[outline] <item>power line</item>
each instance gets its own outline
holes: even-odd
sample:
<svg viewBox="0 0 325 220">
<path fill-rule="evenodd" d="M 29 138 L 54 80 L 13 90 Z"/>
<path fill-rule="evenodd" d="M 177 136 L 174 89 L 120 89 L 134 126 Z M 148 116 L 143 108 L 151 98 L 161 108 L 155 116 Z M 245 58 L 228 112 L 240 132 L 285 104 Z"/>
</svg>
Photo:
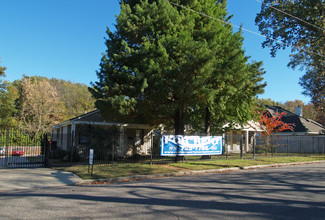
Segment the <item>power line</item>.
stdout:
<svg viewBox="0 0 325 220">
<path fill-rule="evenodd" d="M 272 5 L 267 4 L 259 0 L 255 0 L 258 2 L 267 6 L 268 7 L 273 9 L 279 12 L 291 17 L 304 23 L 314 27 L 323 31 L 325 31 L 325 29 L 323 28 L 310 23 L 302 19 L 300 19 L 300 18 L 288 13 L 277 8 L 272 6 Z"/>
<path fill-rule="evenodd" d="M 201 15 L 207 17 L 225 24 L 227 24 L 237 28 L 245 31 L 265 38 L 276 42 L 284 45 L 288 47 L 291 47 L 291 45 L 283 41 L 278 40 L 258 33 L 254 31 L 244 28 L 226 21 L 216 18 L 201 12 L 195 10 L 173 2 L 167 0 L 169 3 L 176 6 L 193 12 Z M 296 48 L 307 52 L 312 54 L 320 56 L 324 58 L 325 58 L 325 56 L 321 54 L 310 51 L 303 48 L 298 48 L 297 46 Z"/>
</svg>

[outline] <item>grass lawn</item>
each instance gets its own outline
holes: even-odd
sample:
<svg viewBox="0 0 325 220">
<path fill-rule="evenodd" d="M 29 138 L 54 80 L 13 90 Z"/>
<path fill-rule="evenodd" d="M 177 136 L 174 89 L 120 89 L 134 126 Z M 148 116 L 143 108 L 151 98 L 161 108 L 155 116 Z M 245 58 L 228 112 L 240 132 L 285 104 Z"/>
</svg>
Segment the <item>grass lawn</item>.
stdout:
<svg viewBox="0 0 325 220">
<path fill-rule="evenodd" d="M 219 169 L 224 168 L 239 167 L 243 167 L 257 165 L 277 164 L 282 163 L 305 162 L 310 161 L 314 161 L 325 160 L 325 155 L 312 155 L 308 156 L 294 156 L 288 157 L 284 156 L 270 157 L 260 157 L 254 160 L 250 159 L 245 159 L 241 160 L 239 159 L 219 160 L 221 159 L 204 160 L 188 161 L 176 163 L 172 163 L 160 165 L 156 164 L 155 165 L 136 163 L 118 163 L 102 165 L 94 165 L 93 170 L 93 175 L 89 174 L 88 169 L 89 169 L 88 165 L 76 165 L 65 167 L 58 166 L 53 168 L 60 170 L 72 172 L 79 176 L 83 179 L 106 179 L 110 178 L 130 176 L 135 175 L 145 175 L 177 172 L 181 171 L 200 170 Z"/>
<path fill-rule="evenodd" d="M 67 167 L 54 167 L 57 169 L 71 172 L 79 176 L 83 179 L 105 179 L 109 178 L 122 177 L 134 175 L 146 175 L 164 173 L 168 173 L 175 172 L 175 169 L 174 169 L 168 165 L 151 165 L 147 164 L 125 163 L 114 163 L 114 165 L 110 164 L 100 165 L 93 165 L 93 172 L 92 176 L 88 171 L 89 167 L 88 165 L 75 165 Z M 177 172 L 181 169 L 176 169 Z"/>
</svg>

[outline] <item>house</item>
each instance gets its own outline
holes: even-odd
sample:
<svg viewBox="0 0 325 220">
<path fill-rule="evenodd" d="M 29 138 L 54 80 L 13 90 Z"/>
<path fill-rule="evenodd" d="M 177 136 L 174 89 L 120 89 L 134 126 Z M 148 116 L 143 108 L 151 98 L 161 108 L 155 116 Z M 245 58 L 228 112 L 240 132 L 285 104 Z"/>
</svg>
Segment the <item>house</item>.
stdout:
<svg viewBox="0 0 325 220">
<path fill-rule="evenodd" d="M 226 140 L 225 145 L 225 150 L 229 153 L 239 153 L 240 151 L 240 146 L 242 143 L 243 147 L 243 152 L 247 152 L 252 151 L 253 147 L 253 143 L 255 136 L 258 131 L 261 131 L 257 123 L 253 121 L 250 121 L 243 125 L 236 124 L 234 125 L 227 124 L 223 126 L 223 129 L 226 130 L 224 136 Z"/>
<path fill-rule="evenodd" d="M 294 129 L 293 131 L 289 130 L 284 131 L 279 133 L 279 135 L 319 135 L 324 133 L 325 129 L 325 127 L 319 123 L 310 119 L 304 118 L 302 112 L 301 107 L 297 107 L 296 109 L 296 113 L 293 113 L 282 108 L 278 106 L 272 106 L 266 105 L 267 110 L 273 117 L 277 114 L 285 113 L 286 114 L 282 116 L 281 120 L 286 123 L 294 124 Z"/>
<path fill-rule="evenodd" d="M 98 109 L 94 111 L 90 112 L 60 123 L 52 127 L 52 142 L 56 143 L 56 147 L 61 150 L 68 151 L 74 149 L 79 153 L 84 149 L 94 148 L 99 149 L 107 148 L 110 146 L 110 152 L 121 157 L 137 155 L 150 155 L 152 143 L 151 132 L 153 127 L 143 124 L 134 124 L 111 122 L 105 120 Z"/>
<path fill-rule="evenodd" d="M 302 111 L 300 107 L 296 108 L 296 113 L 293 113 L 282 108 L 278 106 L 266 106 L 268 112 L 273 116 L 278 114 L 285 113 L 286 114 L 282 116 L 281 120 L 286 123 L 294 124 L 293 130 L 285 130 L 276 134 L 271 140 L 271 144 L 276 147 L 276 151 L 279 153 L 317 153 L 325 153 L 325 135 L 321 135 L 325 133 L 325 127 L 319 123 L 310 119 L 304 118 Z M 259 142 L 261 138 L 257 138 L 257 142 Z M 262 142 L 257 144 L 263 144 Z"/>
<path fill-rule="evenodd" d="M 278 133 L 273 142 L 274 145 L 281 145 L 278 152 L 287 152 L 287 147 L 290 146 L 290 152 L 325 152 L 324 136 L 320 135 L 325 133 L 325 127 L 317 122 L 303 117 L 301 108 L 296 108 L 296 114 L 286 110 L 278 106 L 270 106 L 266 105 L 266 109 L 270 115 L 274 116 L 278 114 L 285 113 L 282 117 L 281 120 L 286 123 L 290 123 L 295 125 L 293 131 L 287 130 Z M 257 122 L 250 121 L 243 125 L 236 124 L 232 126 L 226 124 L 223 128 L 228 131 L 224 135 L 226 139 L 225 146 L 226 146 L 225 150 L 230 153 L 239 153 L 241 142 L 242 142 L 244 152 L 250 152 L 253 148 L 253 142 L 256 136 L 257 137 L 256 141 L 258 145 L 262 145 L 262 138 L 258 132 L 261 131 Z"/>
</svg>

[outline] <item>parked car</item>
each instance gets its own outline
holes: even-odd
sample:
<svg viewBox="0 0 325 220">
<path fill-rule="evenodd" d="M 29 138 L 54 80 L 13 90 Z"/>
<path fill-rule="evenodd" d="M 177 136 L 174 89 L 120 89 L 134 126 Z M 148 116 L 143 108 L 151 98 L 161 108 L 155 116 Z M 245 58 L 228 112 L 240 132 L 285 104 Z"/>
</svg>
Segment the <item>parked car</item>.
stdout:
<svg viewBox="0 0 325 220">
<path fill-rule="evenodd" d="M 0 147 L 0 156 L 6 155 L 5 154 L 5 147 Z"/>
<path fill-rule="evenodd" d="M 22 156 L 23 154 L 24 153 L 22 148 L 15 148 L 14 150 L 13 148 L 12 155 L 13 156 Z"/>
</svg>

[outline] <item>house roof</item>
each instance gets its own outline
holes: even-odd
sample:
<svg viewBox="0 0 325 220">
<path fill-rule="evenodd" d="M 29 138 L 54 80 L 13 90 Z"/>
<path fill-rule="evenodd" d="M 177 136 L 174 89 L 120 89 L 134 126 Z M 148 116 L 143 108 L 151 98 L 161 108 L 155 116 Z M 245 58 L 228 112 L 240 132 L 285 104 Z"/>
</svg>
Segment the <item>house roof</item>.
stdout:
<svg viewBox="0 0 325 220">
<path fill-rule="evenodd" d="M 128 127 L 132 127 L 142 129 L 151 129 L 152 127 L 148 125 L 144 124 L 136 124 L 122 123 L 112 122 L 106 121 L 100 112 L 100 110 L 95 110 L 84 114 L 60 123 L 52 127 L 54 128 L 58 128 L 71 124 L 89 124 L 94 125 L 109 126 Z"/>
<path fill-rule="evenodd" d="M 278 106 L 270 106 L 266 105 L 267 111 L 273 116 L 274 116 L 279 113 L 280 114 L 284 112 L 286 114 L 282 116 L 282 121 L 286 123 L 291 123 L 295 124 L 294 129 L 293 131 L 287 130 L 282 132 L 306 133 L 304 134 L 321 134 L 325 131 L 325 127 L 323 126 L 319 123 L 310 119 L 307 119 L 303 117 L 293 113 Z"/>
</svg>

